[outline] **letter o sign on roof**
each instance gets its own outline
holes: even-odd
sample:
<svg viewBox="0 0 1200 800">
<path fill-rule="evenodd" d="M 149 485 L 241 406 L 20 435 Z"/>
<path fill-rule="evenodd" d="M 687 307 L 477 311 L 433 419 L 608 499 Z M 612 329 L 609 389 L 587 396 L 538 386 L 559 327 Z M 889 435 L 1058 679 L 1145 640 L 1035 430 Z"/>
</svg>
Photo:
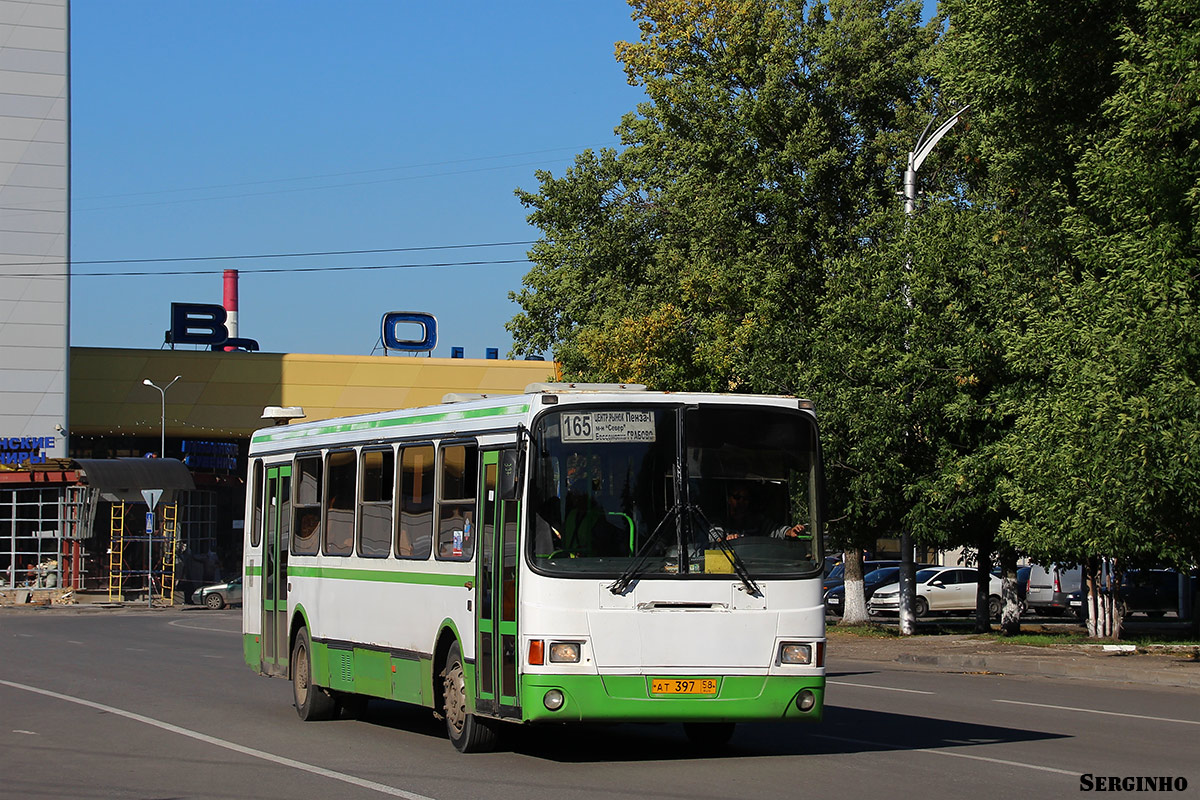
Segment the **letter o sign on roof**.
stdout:
<svg viewBox="0 0 1200 800">
<path fill-rule="evenodd" d="M 435 348 L 437 341 L 437 320 L 432 314 L 421 312 L 405 312 L 396 311 L 386 313 L 382 319 L 382 332 L 381 339 L 385 350 L 395 350 L 405 352 L 430 352 Z M 414 325 L 420 326 L 420 335 L 416 338 L 403 338 L 398 330 L 401 325 L 409 326 Z"/>
</svg>

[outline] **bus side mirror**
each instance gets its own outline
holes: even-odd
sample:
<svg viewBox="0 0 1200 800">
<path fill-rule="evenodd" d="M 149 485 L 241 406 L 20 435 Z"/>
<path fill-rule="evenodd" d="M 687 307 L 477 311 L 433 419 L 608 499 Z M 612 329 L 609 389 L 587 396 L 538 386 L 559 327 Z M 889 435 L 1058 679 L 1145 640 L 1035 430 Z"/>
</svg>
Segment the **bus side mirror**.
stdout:
<svg viewBox="0 0 1200 800">
<path fill-rule="evenodd" d="M 514 449 L 502 450 L 499 456 L 499 492 L 501 500 L 511 501 L 520 499 L 521 474 L 519 452 Z"/>
</svg>

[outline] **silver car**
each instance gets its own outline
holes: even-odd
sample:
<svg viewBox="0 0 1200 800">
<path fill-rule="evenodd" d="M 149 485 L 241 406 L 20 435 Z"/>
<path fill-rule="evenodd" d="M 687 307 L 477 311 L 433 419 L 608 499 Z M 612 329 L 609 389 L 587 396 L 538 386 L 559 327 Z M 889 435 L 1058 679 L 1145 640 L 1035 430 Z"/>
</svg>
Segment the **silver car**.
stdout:
<svg viewBox="0 0 1200 800">
<path fill-rule="evenodd" d="M 242 577 L 240 576 L 228 582 L 208 586 L 196 590 L 193 595 L 195 604 L 201 604 L 210 609 L 221 609 L 229 605 L 240 605 L 242 601 Z"/>
<path fill-rule="evenodd" d="M 913 612 L 915 616 L 922 617 L 931 612 L 952 611 L 961 612 L 974 611 L 976 603 L 976 571 L 972 568 L 945 567 L 917 570 Z M 898 613 L 899 603 L 899 582 L 878 587 L 868 602 L 868 613 L 873 616 L 883 613 Z M 998 618 L 1001 612 L 1001 581 L 996 575 L 989 575 L 989 617 Z"/>
</svg>

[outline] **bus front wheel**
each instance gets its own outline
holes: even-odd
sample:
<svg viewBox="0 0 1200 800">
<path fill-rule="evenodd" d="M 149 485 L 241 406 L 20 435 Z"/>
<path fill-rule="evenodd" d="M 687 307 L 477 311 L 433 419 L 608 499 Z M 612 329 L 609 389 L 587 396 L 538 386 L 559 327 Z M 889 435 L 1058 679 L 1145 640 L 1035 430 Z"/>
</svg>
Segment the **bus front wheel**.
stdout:
<svg viewBox="0 0 1200 800">
<path fill-rule="evenodd" d="M 306 628 L 301 628 L 298 633 L 291 658 L 293 690 L 295 706 L 301 719 L 305 721 L 318 721 L 332 719 L 337 710 L 335 700 L 324 688 L 314 685 L 312 681 L 312 668 L 311 645 Z"/>
<path fill-rule="evenodd" d="M 441 674 L 443 682 L 444 713 L 448 737 L 457 750 L 464 753 L 485 752 L 494 749 L 497 736 L 492 723 L 467 711 L 466 683 L 459 644 L 455 641 L 447 654 Z"/>
</svg>

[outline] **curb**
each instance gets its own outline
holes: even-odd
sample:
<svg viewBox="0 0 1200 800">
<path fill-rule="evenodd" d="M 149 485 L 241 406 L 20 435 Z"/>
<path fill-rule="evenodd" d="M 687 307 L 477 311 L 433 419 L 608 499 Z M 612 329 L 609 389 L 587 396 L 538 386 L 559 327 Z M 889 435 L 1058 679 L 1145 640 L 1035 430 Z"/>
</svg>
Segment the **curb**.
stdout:
<svg viewBox="0 0 1200 800">
<path fill-rule="evenodd" d="M 1088 679 L 1200 689 L 1200 665 L 1193 662 L 1173 662 L 1166 664 L 1153 664 L 1137 663 L 1123 664 L 1095 663 L 1092 657 L 1073 658 L 1069 656 L 1041 657 L 989 655 L 953 655 L 918 653 L 900 653 L 893 661 L 902 664 L 958 672 L 981 672 L 1014 675 L 1038 675 L 1047 677 Z M 1156 656 L 1110 656 L 1105 658 L 1133 659 L 1158 657 Z"/>
</svg>

